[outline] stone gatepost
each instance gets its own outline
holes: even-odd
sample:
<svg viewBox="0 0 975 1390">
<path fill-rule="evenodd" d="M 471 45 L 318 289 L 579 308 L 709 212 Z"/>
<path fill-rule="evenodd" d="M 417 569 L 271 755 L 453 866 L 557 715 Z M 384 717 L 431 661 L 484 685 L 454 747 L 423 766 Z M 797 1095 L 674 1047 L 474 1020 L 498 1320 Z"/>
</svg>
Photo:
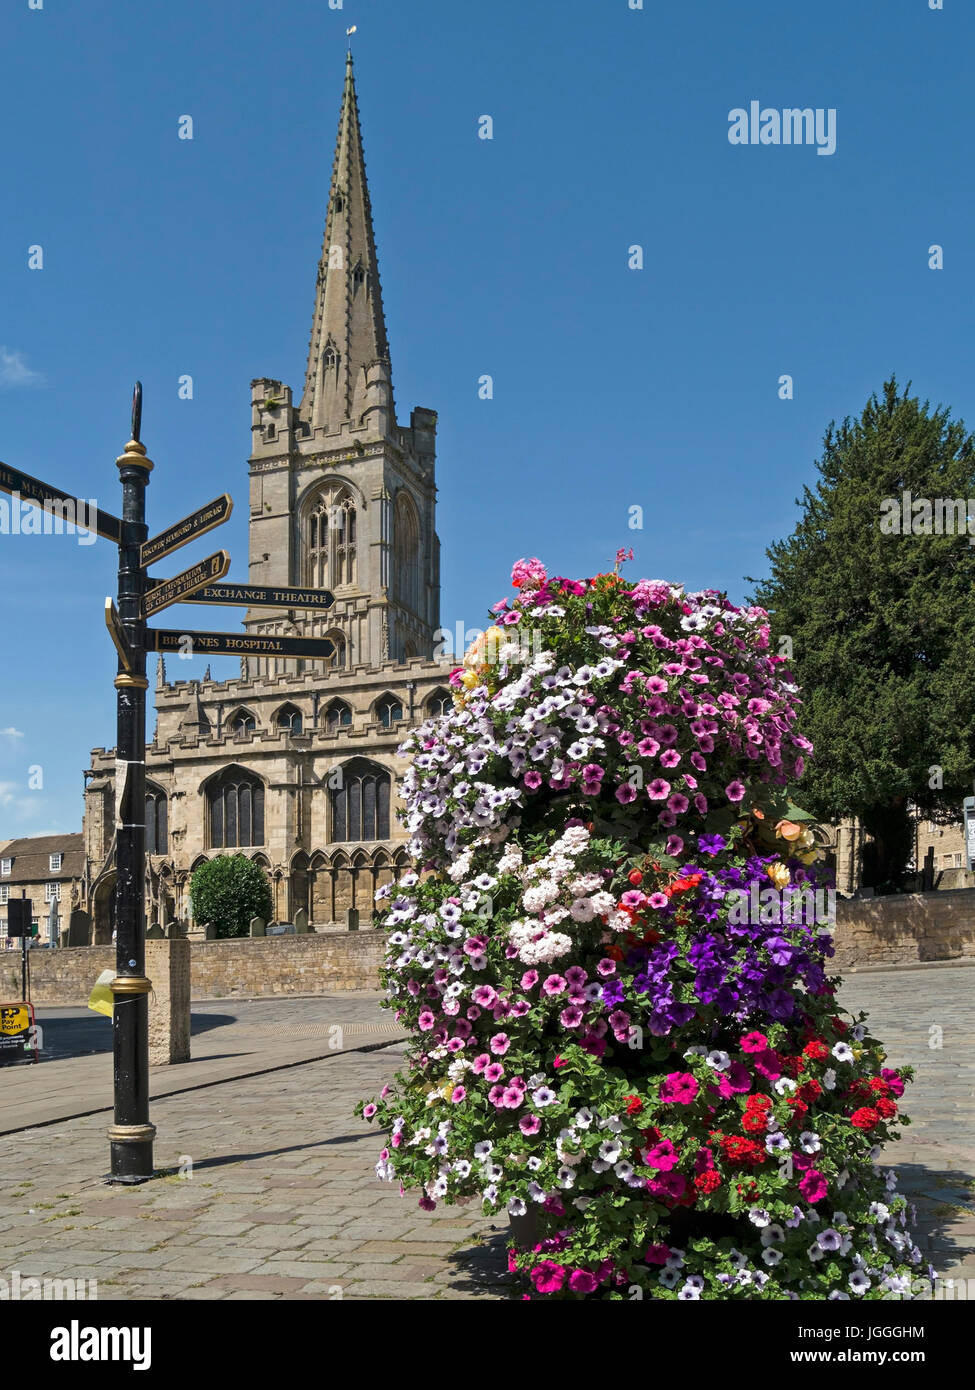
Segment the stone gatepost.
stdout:
<svg viewBox="0 0 975 1390">
<path fill-rule="evenodd" d="M 149 1064 L 156 1065 L 190 1061 L 190 1027 L 191 947 L 188 939 L 162 939 L 146 940 L 146 974 L 153 984 L 149 1001 Z"/>
</svg>

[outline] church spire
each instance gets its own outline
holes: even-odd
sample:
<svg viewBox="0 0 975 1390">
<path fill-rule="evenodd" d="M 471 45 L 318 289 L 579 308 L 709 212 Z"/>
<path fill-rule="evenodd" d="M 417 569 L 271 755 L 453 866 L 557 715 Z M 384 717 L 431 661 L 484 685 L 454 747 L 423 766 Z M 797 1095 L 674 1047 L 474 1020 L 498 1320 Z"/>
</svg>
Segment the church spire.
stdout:
<svg viewBox="0 0 975 1390">
<path fill-rule="evenodd" d="M 335 432 L 345 423 L 355 430 L 364 426 L 381 437 L 391 431 L 394 420 L 388 348 L 351 53 L 346 59 L 346 71 L 321 259 L 318 270 L 315 304 L 304 391 L 298 415 L 313 431 Z"/>
</svg>

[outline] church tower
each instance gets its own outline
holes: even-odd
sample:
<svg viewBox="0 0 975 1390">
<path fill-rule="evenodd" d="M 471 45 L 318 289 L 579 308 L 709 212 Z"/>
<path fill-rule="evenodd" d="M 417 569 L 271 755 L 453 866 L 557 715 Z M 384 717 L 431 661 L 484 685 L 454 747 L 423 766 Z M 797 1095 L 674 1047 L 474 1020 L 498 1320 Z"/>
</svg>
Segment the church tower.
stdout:
<svg viewBox="0 0 975 1390">
<path fill-rule="evenodd" d="M 328 612 L 249 610 L 244 624 L 252 632 L 330 637 L 337 650 L 329 665 L 344 670 L 432 656 L 439 615 L 439 543 L 435 530 L 436 412 L 415 407 L 407 427 L 397 422 L 379 273 L 351 53 L 347 63 L 315 297 L 305 381 L 300 403 L 293 405 L 291 387 L 266 377 L 252 382 L 252 451 L 250 461 L 249 583 L 327 589 L 336 599 Z M 246 658 L 243 676 L 253 678 L 325 668 L 323 662 Z"/>
</svg>

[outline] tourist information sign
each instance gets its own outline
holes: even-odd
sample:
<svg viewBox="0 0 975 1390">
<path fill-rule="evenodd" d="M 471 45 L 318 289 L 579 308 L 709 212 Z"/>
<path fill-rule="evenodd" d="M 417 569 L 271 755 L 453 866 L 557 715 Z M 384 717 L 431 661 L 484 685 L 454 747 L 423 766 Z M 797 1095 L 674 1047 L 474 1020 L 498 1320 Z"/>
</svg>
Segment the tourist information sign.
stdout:
<svg viewBox="0 0 975 1390">
<path fill-rule="evenodd" d="M 203 561 L 169 580 L 163 581 L 153 586 L 143 599 L 143 611 L 147 618 L 175 603 L 181 602 L 206 585 L 223 577 L 230 568 L 230 554 L 225 550 L 220 550 Z"/>
<path fill-rule="evenodd" d="M 229 494 L 223 494 L 213 501 L 151 539 L 143 541 L 140 548 L 140 564 L 144 567 L 156 562 L 227 520 L 232 512 L 233 504 Z"/>
<path fill-rule="evenodd" d="M 264 606 L 282 608 L 303 608 L 326 611 L 334 605 L 334 594 L 327 590 L 323 590 L 282 586 L 239 585 L 229 582 L 209 584 L 179 601 L 184 602 L 247 607 L 254 606 Z M 150 580 L 147 593 L 153 594 L 157 586 L 155 582 Z"/>
<path fill-rule="evenodd" d="M 89 500 L 80 499 L 53 486 L 0 462 L 0 490 L 9 494 L 21 504 L 29 504 L 53 516 L 56 521 L 65 525 L 72 524 L 76 530 L 93 530 L 101 537 L 119 544 L 121 523 L 119 519 L 100 510 Z M 15 530 L 13 514 L 10 530 Z"/>
<path fill-rule="evenodd" d="M 975 797 L 966 797 L 963 806 L 965 838 L 966 866 L 970 873 L 975 867 Z"/>
<path fill-rule="evenodd" d="M 147 650 L 163 653 L 173 652 L 188 655 L 270 656 L 326 659 L 334 655 L 335 645 L 329 639 L 281 636 L 268 634 L 225 633 L 221 632 L 147 628 L 145 632 Z"/>
</svg>

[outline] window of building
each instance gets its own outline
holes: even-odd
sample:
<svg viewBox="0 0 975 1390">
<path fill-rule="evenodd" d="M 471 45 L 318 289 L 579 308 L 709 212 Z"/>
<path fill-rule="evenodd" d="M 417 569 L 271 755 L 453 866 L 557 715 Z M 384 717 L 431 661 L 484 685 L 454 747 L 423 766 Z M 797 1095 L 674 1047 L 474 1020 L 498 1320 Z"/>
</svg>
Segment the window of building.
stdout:
<svg viewBox="0 0 975 1390">
<path fill-rule="evenodd" d="M 162 789 L 150 784 L 146 790 L 145 850 L 147 854 L 168 854 L 168 807 L 167 798 Z"/>
<path fill-rule="evenodd" d="M 331 840 L 336 841 L 364 841 L 389 839 L 391 778 L 388 771 L 363 759 L 356 759 L 343 766 L 341 785 L 330 790 L 332 829 Z"/>
<path fill-rule="evenodd" d="M 291 735 L 300 735 L 303 730 L 303 717 L 301 711 L 293 705 L 286 705 L 277 714 L 277 726 Z"/>
<path fill-rule="evenodd" d="M 61 895 L 61 886 L 60 882 L 54 881 L 45 883 L 45 902 L 50 903 L 53 901 L 60 901 Z"/>
<path fill-rule="evenodd" d="M 353 271 L 352 279 L 354 292 L 358 290 L 362 285 L 364 281 L 365 275 L 364 269 L 360 260 L 356 265 Z"/>
<path fill-rule="evenodd" d="M 264 845 L 264 785 L 258 778 L 241 768 L 231 767 L 212 780 L 207 788 L 211 847 L 217 849 Z"/>
<path fill-rule="evenodd" d="M 396 594 L 405 607 L 415 613 L 420 613 L 420 550 L 418 517 L 415 505 L 407 492 L 400 492 L 397 498 L 394 517 L 393 551 Z"/>
<path fill-rule="evenodd" d="M 0 905 L 6 905 L 9 900 L 9 885 L 0 885 Z"/>
<path fill-rule="evenodd" d="M 403 708 L 401 702 L 394 697 L 388 696 L 382 698 L 377 704 L 376 709 L 377 717 L 382 726 L 387 729 L 403 719 Z"/>
<path fill-rule="evenodd" d="M 12 858 L 4 858 L 0 860 L 0 876 L 10 876 L 12 872 Z"/>
<path fill-rule="evenodd" d="M 305 565 L 306 583 L 317 588 L 332 588 L 353 585 L 356 580 L 357 517 L 354 500 L 345 487 L 332 487 L 318 494 L 306 513 L 305 530 Z"/>
<path fill-rule="evenodd" d="M 961 851 L 953 854 L 953 867 L 958 868 L 962 868 L 963 858 Z"/>
<path fill-rule="evenodd" d="M 61 870 L 63 857 L 62 853 L 54 853 L 49 856 L 49 871 L 58 872 Z"/>
<path fill-rule="evenodd" d="M 437 717 L 450 713 L 453 708 L 453 702 L 451 696 L 443 690 L 436 690 L 429 698 L 427 702 L 427 710 L 428 716 Z"/>
<path fill-rule="evenodd" d="M 254 716 L 245 711 L 240 711 L 231 717 L 230 727 L 235 739 L 247 739 L 256 732 L 256 720 Z"/>
<path fill-rule="evenodd" d="M 330 732 L 335 732 L 342 728 L 352 726 L 352 709 L 345 701 L 335 700 L 328 707 L 326 714 L 326 729 Z"/>
</svg>

